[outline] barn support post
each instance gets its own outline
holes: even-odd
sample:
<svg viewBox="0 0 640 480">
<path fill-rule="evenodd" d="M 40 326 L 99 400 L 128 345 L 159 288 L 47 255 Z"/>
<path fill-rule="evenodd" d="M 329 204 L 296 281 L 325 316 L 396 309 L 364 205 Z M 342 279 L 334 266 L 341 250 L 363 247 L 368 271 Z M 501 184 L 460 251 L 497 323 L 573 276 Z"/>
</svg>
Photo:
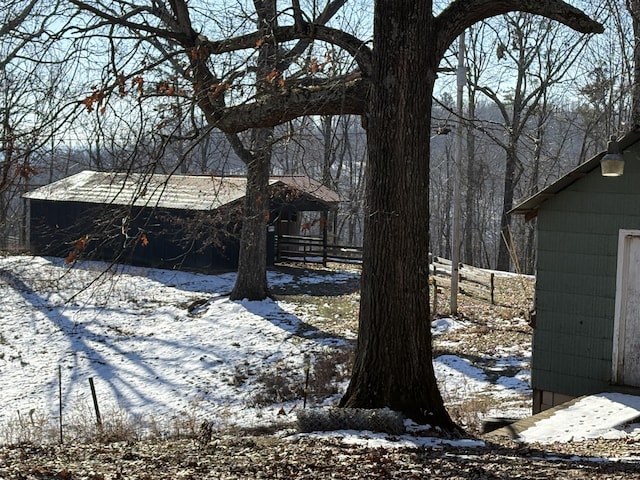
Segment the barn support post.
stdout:
<svg viewBox="0 0 640 480">
<path fill-rule="evenodd" d="M 328 224 L 328 220 L 327 211 L 323 210 L 321 213 L 321 223 L 322 231 L 323 253 L 323 267 L 326 267 L 327 263 L 327 259 L 328 253 L 327 251 L 328 247 L 328 234 L 327 230 Z"/>
<path fill-rule="evenodd" d="M 30 199 L 23 197 L 23 207 L 22 230 L 21 234 L 22 236 L 22 242 L 21 248 L 24 250 L 31 251 L 31 244 L 30 240 L 31 234 L 31 204 Z"/>
</svg>

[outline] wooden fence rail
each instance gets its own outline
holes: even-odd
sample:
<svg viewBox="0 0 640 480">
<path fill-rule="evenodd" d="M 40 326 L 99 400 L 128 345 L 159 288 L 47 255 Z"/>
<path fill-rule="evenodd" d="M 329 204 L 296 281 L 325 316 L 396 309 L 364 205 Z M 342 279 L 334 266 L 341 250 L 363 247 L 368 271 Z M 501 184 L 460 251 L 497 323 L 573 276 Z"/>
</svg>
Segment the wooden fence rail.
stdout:
<svg viewBox="0 0 640 480">
<path fill-rule="evenodd" d="M 495 277 L 494 273 L 468 265 L 460 264 L 459 271 L 459 290 L 467 293 L 475 297 L 486 300 L 493 305 L 495 304 Z M 451 274 L 452 268 L 451 261 L 437 257 L 432 257 L 432 271 L 431 278 L 434 285 L 446 286 L 450 288 L 451 284 Z"/>
<path fill-rule="evenodd" d="M 362 263 L 362 247 L 329 243 L 321 237 L 285 235 L 279 235 L 276 241 L 276 261 L 300 261 L 312 263 L 321 263 L 325 266 L 327 262 L 350 263 Z M 494 274 L 462 263 L 459 270 L 459 290 L 468 294 L 495 304 L 495 289 Z M 431 260 L 432 269 L 430 277 L 432 283 L 435 287 L 442 286 L 450 288 L 451 278 L 451 260 L 433 256 Z M 436 303 L 437 291 L 433 296 Z"/>
<path fill-rule="evenodd" d="M 329 261 L 333 262 L 352 263 L 360 263 L 362 259 L 362 247 L 330 243 L 321 237 L 300 236 L 288 235 L 279 235 L 276 241 L 277 246 L 276 253 L 277 261 L 293 260 L 298 261 L 323 263 L 324 266 Z"/>
</svg>

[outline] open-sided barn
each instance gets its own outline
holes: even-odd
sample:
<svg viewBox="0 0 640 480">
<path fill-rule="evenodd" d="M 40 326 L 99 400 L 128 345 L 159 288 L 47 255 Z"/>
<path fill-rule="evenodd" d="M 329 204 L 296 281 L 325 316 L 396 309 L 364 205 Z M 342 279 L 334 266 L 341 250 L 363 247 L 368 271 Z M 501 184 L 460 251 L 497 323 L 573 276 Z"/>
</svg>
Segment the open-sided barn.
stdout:
<svg viewBox="0 0 640 480">
<path fill-rule="evenodd" d="M 534 392 L 534 413 L 551 407 L 578 396 L 606 391 L 640 392 L 640 133 L 633 132 L 610 144 L 609 150 L 594 157 L 516 207 L 512 212 L 524 215 L 527 220 L 536 218 L 538 231 L 535 315 L 532 367 L 532 385 Z M 606 153 L 615 171 L 624 160 L 624 172 L 601 171 L 601 161 Z M 619 175 L 605 177 L 603 173 Z"/>
<path fill-rule="evenodd" d="M 64 257 L 71 261 L 80 256 L 124 263 L 167 268 L 184 268 L 204 271 L 237 266 L 243 204 L 246 188 L 246 177 L 193 176 L 84 171 L 26 193 L 29 248 L 33 254 Z M 339 198 L 336 192 L 305 176 L 279 176 L 270 178 L 268 261 L 273 261 L 275 240 L 278 234 L 298 233 L 301 212 L 317 212 L 326 219 L 329 212 L 337 209 Z M 319 222 L 325 230 L 330 222 Z"/>
</svg>

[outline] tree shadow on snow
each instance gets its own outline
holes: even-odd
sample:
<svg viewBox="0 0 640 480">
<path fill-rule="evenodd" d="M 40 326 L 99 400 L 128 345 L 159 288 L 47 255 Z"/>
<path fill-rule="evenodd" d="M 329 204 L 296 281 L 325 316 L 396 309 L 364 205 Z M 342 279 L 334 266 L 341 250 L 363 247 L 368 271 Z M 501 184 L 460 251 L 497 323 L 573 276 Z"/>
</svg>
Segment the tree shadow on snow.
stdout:
<svg viewBox="0 0 640 480">
<path fill-rule="evenodd" d="M 145 391 L 144 385 L 152 381 L 162 382 L 170 388 L 178 390 L 184 386 L 171 381 L 149 365 L 140 351 L 133 351 L 127 348 L 120 331 L 114 329 L 111 335 L 93 333 L 92 327 L 100 322 L 100 317 L 107 317 L 113 310 L 101 307 L 76 306 L 63 304 L 56 305 L 34 290 L 21 278 L 10 271 L 2 269 L 0 275 L 24 300 L 36 312 L 40 313 L 44 318 L 35 313 L 31 317 L 31 327 L 37 335 L 39 328 L 35 323 L 45 319 L 52 323 L 68 340 L 68 347 L 58 353 L 58 365 L 62 367 L 63 395 L 61 401 L 65 407 L 70 405 L 75 398 L 71 398 L 72 393 L 89 392 L 89 377 L 95 377 L 102 380 L 108 387 L 120 407 L 127 409 L 138 404 L 158 404 L 162 399 L 155 398 Z M 175 343 L 148 336 L 144 337 L 132 336 L 135 341 L 149 342 L 150 346 L 143 348 L 144 352 L 156 352 L 167 346 L 176 346 Z M 106 353 L 127 360 L 137 367 L 137 371 L 125 371 L 126 375 L 122 375 L 122 367 L 111 365 Z M 46 397 L 50 400 L 58 397 L 58 379 L 52 379 L 46 382 Z M 72 318 L 79 310 L 96 312 L 91 321 L 78 322 Z M 206 351 L 202 349 L 201 354 L 206 355 Z M 52 372 L 57 365 L 51 365 Z M 188 346 L 193 351 L 195 347 Z M 84 360 L 88 365 L 83 366 Z"/>
<path fill-rule="evenodd" d="M 284 310 L 274 300 L 254 301 L 244 301 L 237 301 L 249 312 L 268 321 L 277 327 L 285 331 L 290 335 L 314 341 L 325 346 L 338 347 L 353 346 L 356 340 L 325 331 L 318 327 L 305 322 L 295 315 Z"/>
</svg>

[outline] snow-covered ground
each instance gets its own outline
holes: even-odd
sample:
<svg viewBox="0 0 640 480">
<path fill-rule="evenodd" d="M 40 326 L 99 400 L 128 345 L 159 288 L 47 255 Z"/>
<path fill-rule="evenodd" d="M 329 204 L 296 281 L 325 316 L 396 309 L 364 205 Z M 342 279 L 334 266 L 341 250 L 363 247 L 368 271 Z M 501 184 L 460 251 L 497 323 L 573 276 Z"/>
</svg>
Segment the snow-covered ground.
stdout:
<svg viewBox="0 0 640 480">
<path fill-rule="evenodd" d="M 226 296 L 233 286 L 235 274 L 208 275 L 146 268 L 118 266 L 105 272 L 106 264 L 83 261 L 69 268 L 62 259 L 22 256 L 0 257 L 0 392 L 0 429 L 17 423 L 59 418 L 60 405 L 65 422 L 77 415 L 93 415 L 90 378 L 94 385 L 99 407 L 104 416 L 125 413 L 162 430 L 183 419 L 207 419 L 220 428 L 226 425 L 259 426 L 285 420 L 293 409 L 302 407 L 300 397 L 292 398 L 278 391 L 296 386 L 302 391 L 305 380 L 305 367 L 331 350 L 352 343 L 353 335 L 328 335 L 308 322 L 318 312 L 285 301 L 233 302 Z M 516 374 L 489 377 L 485 370 L 456 355 L 442 355 L 435 360 L 435 369 L 446 401 L 456 403 L 481 392 L 506 404 L 529 394 L 528 352 L 504 351 L 492 358 L 496 371 L 509 370 Z M 340 272 L 320 278 L 311 270 L 299 277 L 275 271 L 269 273 L 269 284 L 304 292 L 304 286 L 319 281 L 337 283 L 353 281 L 356 273 Z M 433 324 L 434 336 L 465 327 L 465 323 L 441 318 Z M 308 401 L 311 406 L 334 405 L 341 394 Z M 527 416 L 529 406 L 509 411 L 509 416 Z"/>
<path fill-rule="evenodd" d="M 0 325 L 0 386 L 3 401 L 0 405 L 0 424 L 20 415 L 25 418 L 31 415 L 57 416 L 61 399 L 65 411 L 70 413 L 93 408 L 89 379 L 93 379 L 100 409 L 124 411 L 140 418 L 153 417 L 157 421 L 195 414 L 223 422 L 257 424 L 268 421 L 283 405 L 263 405 L 256 398 L 263 390 L 257 379 L 298 376 L 303 383 L 305 365 L 311 355 L 347 341 L 339 338 L 319 338 L 315 331 L 305 331 L 303 320 L 288 312 L 290 305 L 270 300 L 259 302 L 232 302 L 225 296 L 233 286 L 235 274 L 209 275 L 122 266 L 105 274 L 105 264 L 89 262 L 67 267 L 62 260 L 36 257 L 11 257 L 0 259 L 0 300 L 3 313 Z M 270 282 L 274 285 L 293 281 L 290 276 L 270 272 Z M 343 274 L 337 274 L 333 281 L 340 282 Z"/>
</svg>

